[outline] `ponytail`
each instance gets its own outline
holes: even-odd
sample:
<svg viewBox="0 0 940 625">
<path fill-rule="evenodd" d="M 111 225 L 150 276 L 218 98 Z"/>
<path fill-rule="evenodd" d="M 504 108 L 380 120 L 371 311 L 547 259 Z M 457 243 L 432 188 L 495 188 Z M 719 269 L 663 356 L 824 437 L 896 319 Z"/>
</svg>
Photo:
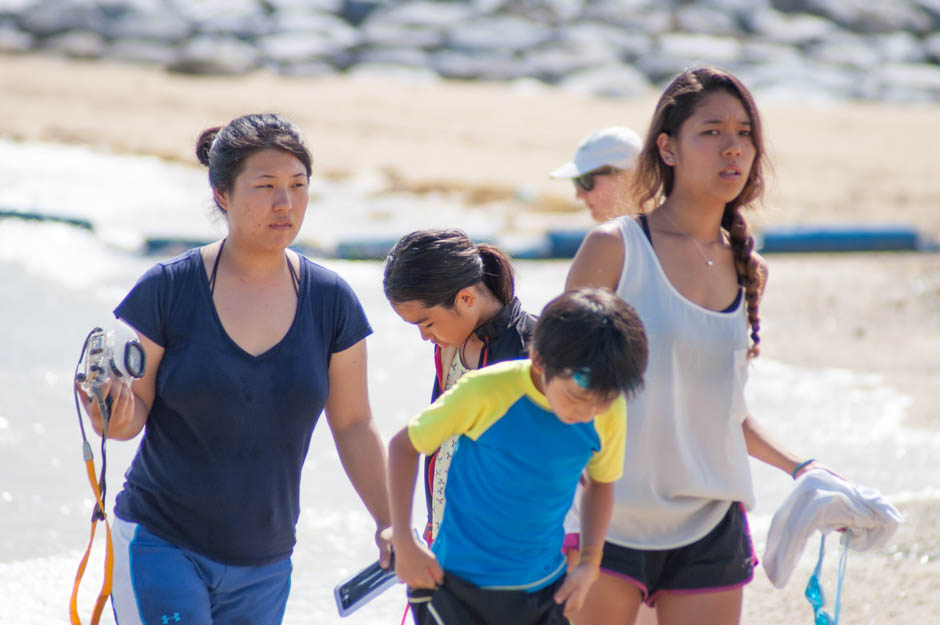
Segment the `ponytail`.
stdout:
<svg viewBox="0 0 940 625">
<path fill-rule="evenodd" d="M 514 271 L 509 257 L 502 249 L 490 244 L 482 243 L 476 245 L 483 267 L 482 279 L 485 285 L 504 306 L 511 304 L 514 297 Z"/>
</svg>

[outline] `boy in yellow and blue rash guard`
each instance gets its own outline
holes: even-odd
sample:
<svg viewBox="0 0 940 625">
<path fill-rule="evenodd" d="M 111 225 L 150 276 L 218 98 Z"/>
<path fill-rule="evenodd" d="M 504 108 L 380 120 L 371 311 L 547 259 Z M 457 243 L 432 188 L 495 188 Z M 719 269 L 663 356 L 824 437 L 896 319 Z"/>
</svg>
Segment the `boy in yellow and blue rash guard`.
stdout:
<svg viewBox="0 0 940 625">
<path fill-rule="evenodd" d="M 608 290 L 584 289 L 563 294 L 546 305 L 535 327 L 530 360 L 504 362 L 470 372 L 391 440 L 389 457 L 396 573 L 407 584 L 416 624 L 543 625 L 568 623 L 565 608 L 577 610 L 598 573 L 601 551 L 612 508 L 612 483 L 622 475 L 626 430 L 626 396 L 640 388 L 648 354 L 642 323 L 630 305 Z M 429 453 L 451 436 L 460 436 L 446 488 L 446 507 L 432 552 L 411 534 L 411 507 L 419 453 Z M 562 550 L 565 517 L 584 469 L 586 473 L 582 511 L 581 560 L 566 577 L 566 560 Z"/>
</svg>

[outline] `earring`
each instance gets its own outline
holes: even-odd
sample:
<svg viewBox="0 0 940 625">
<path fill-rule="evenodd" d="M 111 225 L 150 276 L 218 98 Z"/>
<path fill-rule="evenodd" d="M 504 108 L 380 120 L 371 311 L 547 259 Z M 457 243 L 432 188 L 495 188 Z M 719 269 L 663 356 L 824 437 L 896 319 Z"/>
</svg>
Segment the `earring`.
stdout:
<svg viewBox="0 0 940 625">
<path fill-rule="evenodd" d="M 668 164 L 672 164 L 675 162 L 674 161 L 673 157 L 669 156 L 665 157 L 664 156 L 664 161 Z"/>
</svg>

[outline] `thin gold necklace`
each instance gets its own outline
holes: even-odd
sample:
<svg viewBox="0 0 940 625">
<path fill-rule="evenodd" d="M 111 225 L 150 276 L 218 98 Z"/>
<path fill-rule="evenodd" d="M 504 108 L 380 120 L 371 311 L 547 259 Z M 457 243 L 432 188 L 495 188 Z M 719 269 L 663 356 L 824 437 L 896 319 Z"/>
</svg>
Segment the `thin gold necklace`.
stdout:
<svg viewBox="0 0 940 625">
<path fill-rule="evenodd" d="M 710 258 L 706 255 L 702 246 L 694 236 L 682 230 L 671 217 L 664 207 L 660 207 L 661 211 L 676 231 L 680 234 L 691 239 L 698 249 L 708 267 L 712 267 L 714 264 L 714 260 Z"/>
</svg>

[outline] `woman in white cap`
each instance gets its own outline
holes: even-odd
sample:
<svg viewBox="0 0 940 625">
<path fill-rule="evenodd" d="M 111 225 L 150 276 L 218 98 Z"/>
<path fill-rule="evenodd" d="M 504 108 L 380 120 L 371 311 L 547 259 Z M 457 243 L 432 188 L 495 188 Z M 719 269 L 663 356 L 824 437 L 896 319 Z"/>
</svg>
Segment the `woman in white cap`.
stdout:
<svg viewBox="0 0 940 625">
<path fill-rule="evenodd" d="M 642 139 L 634 130 L 623 126 L 610 126 L 593 132 L 582 139 L 572 160 L 551 173 L 550 178 L 571 179 L 574 185 L 577 198 L 585 203 L 593 219 L 599 223 L 636 212 L 632 197 L 631 185 L 633 184 L 636 159 L 642 148 Z M 656 613 L 643 604 L 639 609 L 635 625 L 657 625 Z"/>
<path fill-rule="evenodd" d="M 642 140 L 633 130 L 620 126 L 612 126 L 595 131 L 583 139 L 579 145 L 573 159 L 550 174 L 551 178 L 571 179 L 574 184 L 577 198 L 585 203 L 595 221 L 602 222 L 633 212 L 629 189 L 632 183 L 636 157 L 642 148 Z"/>
</svg>

